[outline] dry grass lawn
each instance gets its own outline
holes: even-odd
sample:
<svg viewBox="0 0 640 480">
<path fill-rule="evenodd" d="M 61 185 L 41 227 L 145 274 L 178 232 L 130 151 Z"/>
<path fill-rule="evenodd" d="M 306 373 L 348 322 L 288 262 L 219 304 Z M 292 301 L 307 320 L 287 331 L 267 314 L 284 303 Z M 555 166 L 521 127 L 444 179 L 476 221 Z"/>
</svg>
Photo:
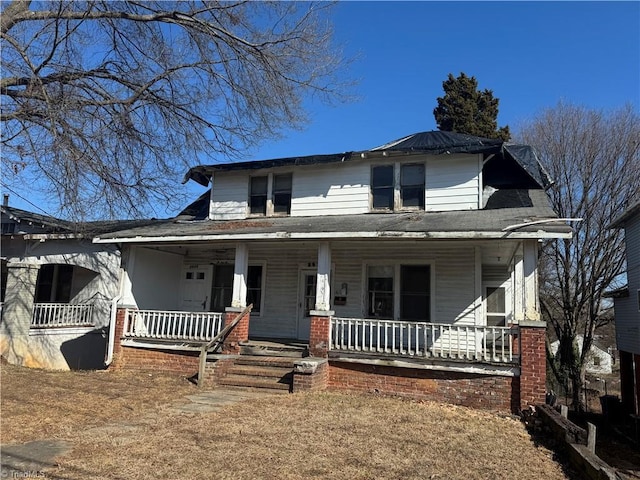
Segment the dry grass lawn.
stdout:
<svg viewBox="0 0 640 480">
<path fill-rule="evenodd" d="M 52 478 L 85 479 L 139 479 L 154 478 L 177 479 L 297 479 L 306 478 L 339 479 L 539 479 L 553 480 L 567 478 L 548 450 L 535 445 L 520 422 L 510 418 L 454 406 L 373 396 L 326 393 L 270 396 L 228 406 L 216 413 L 200 414 L 179 413 L 169 408 L 197 389 L 184 380 L 158 375 L 104 372 L 48 372 L 2 366 L 1 439 L 3 444 L 53 438 L 69 440 L 74 448 L 58 460 L 60 466 L 46 473 Z"/>
</svg>

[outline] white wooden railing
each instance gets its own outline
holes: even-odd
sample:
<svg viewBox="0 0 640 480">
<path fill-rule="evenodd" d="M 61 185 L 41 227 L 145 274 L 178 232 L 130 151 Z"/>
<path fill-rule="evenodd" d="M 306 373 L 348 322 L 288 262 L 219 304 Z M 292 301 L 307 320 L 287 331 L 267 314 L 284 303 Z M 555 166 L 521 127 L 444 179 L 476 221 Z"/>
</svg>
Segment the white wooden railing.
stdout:
<svg viewBox="0 0 640 480">
<path fill-rule="evenodd" d="M 35 303 L 31 321 L 31 328 L 38 328 L 80 326 L 90 326 L 94 324 L 93 320 L 94 304 L 77 304 L 55 303 Z"/>
<path fill-rule="evenodd" d="M 169 311 L 149 310 L 128 310 L 125 319 L 123 335 L 128 338 L 170 340 L 181 341 L 208 341 L 212 339 L 222 330 L 224 321 L 222 313 L 210 312 Z"/>
<path fill-rule="evenodd" d="M 395 356 L 452 359 L 472 361 L 486 361 L 502 363 L 512 363 L 516 361 L 514 350 L 514 337 L 517 333 L 517 327 L 474 326 L 403 321 L 344 318 L 333 317 L 331 321 L 330 342 L 330 350 L 376 354 L 386 354 Z"/>
</svg>

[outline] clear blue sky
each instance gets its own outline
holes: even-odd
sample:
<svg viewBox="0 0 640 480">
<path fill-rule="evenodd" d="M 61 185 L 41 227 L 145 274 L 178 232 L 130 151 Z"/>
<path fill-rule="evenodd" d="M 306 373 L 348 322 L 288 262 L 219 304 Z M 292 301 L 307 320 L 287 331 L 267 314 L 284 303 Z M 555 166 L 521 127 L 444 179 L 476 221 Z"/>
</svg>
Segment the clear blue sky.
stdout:
<svg viewBox="0 0 640 480">
<path fill-rule="evenodd" d="M 437 97 L 443 95 L 442 83 L 450 72 L 457 76 L 461 72 L 477 77 L 480 89 L 490 88 L 500 100 L 498 121 L 500 126 L 507 124 L 513 129 L 540 110 L 564 100 L 595 108 L 619 107 L 630 101 L 640 111 L 640 2 L 343 2 L 335 10 L 335 32 L 347 55 L 358 57 L 349 70 L 352 76 L 361 80 L 355 91 L 360 97 L 359 102 L 331 107 L 311 103 L 310 121 L 305 131 L 285 131 L 285 138 L 268 143 L 249 155 L 248 160 L 320 153 L 330 153 L 370 148 L 411 133 L 436 129 L 433 113 Z"/>
<path fill-rule="evenodd" d="M 347 56 L 356 58 L 346 74 L 360 81 L 353 91 L 360 99 L 352 103 L 327 106 L 312 102 L 308 103 L 310 122 L 303 131 L 285 131 L 282 138 L 274 140 L 247 154 L 246 160 L 253 160 L 322 153 L 332 153 L 370 148 L 411 133 L 436 129 L 433 113 L 437 97 L 443 95 L 442 84 L 448 74 L 464 72 L 477 78 L 481 89 L 490 88 L 500 100 L 499 126 L 508 124 L 514 132 L 520 122 L 563 100 L 593 108 L 614 108 L 630 102 L 640 112 L 640 2 L 344 2 L 337 5 L 334 12 L 336 42 L 342 46 Z M 190 182 L 194 199 L 204 191 L 201 187 Z M 12 198 L 12 206 L 33 210 L 30 206 Z"/>
</svg>

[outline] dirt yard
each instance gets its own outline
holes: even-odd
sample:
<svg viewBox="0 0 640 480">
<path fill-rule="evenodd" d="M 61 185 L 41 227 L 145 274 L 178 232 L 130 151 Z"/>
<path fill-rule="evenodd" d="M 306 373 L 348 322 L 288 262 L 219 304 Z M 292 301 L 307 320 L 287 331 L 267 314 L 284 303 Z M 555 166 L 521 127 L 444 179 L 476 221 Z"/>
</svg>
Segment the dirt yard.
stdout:
<svg viewBox="0 0 640 480">
<path fill-rule="evenodd" d="M 56 460 L 57 465 L 38 473 L 44 478 L 87 479 L 142 479 L 146 478 L 187 479 L 256 479 L 267 478 L 290 479 L 314 478 L 325 479 L 514 479 L 569 479 L 550 451 L 534 444 L 521 423 L 513 418 L 459 407 L 375 396 L 347 395 L 328 393 L 267 396 L 233 404 L 211 413 L 181 413 L 174 407 L 199 390 L 184 379 L 158 375 L 105 372 L 48 372 L 5 366 L 1 367 L 1 441 L 3 446 L 37 440 L 60 440 L 71 448 Z"/>
</svg>

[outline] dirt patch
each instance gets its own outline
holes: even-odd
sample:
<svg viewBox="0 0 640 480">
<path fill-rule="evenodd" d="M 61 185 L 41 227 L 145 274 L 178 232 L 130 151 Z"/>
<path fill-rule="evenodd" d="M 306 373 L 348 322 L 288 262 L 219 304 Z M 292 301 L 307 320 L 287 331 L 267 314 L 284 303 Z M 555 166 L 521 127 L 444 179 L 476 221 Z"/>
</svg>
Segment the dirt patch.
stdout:
<svg viewBox="0 0 640 480">
<path fill-rule="evenodd" d="M 521 423 L 514 418 L 453 406 L 369 395 L 350 395 L 327 393 L 285 395 L 253 399 L 229 405 L 210 413 L 179 413 L 174 404 L 197 390 L 175 378 L 155 376 L 144 380 L 140 375 L 99 373 L 55 373 L 2 367 L 2 438 L 21 438 L 25 441 L 44 437 L 43 430 L 71 443 L 73 449 L 57 458 L 57 467 L 45 471 L 49 476 L 69 479 L 110 478 L 128 479 L 163 478 L 241 479 L 245 478 L 402 479 L 539 479 L 558 480 L 567 478 L 549 450 L 534 444 Z M 54 408 L 38 393 L 44 389 Z M 24 423 L 19 435 L 12 432 Z"/>
</svg>

